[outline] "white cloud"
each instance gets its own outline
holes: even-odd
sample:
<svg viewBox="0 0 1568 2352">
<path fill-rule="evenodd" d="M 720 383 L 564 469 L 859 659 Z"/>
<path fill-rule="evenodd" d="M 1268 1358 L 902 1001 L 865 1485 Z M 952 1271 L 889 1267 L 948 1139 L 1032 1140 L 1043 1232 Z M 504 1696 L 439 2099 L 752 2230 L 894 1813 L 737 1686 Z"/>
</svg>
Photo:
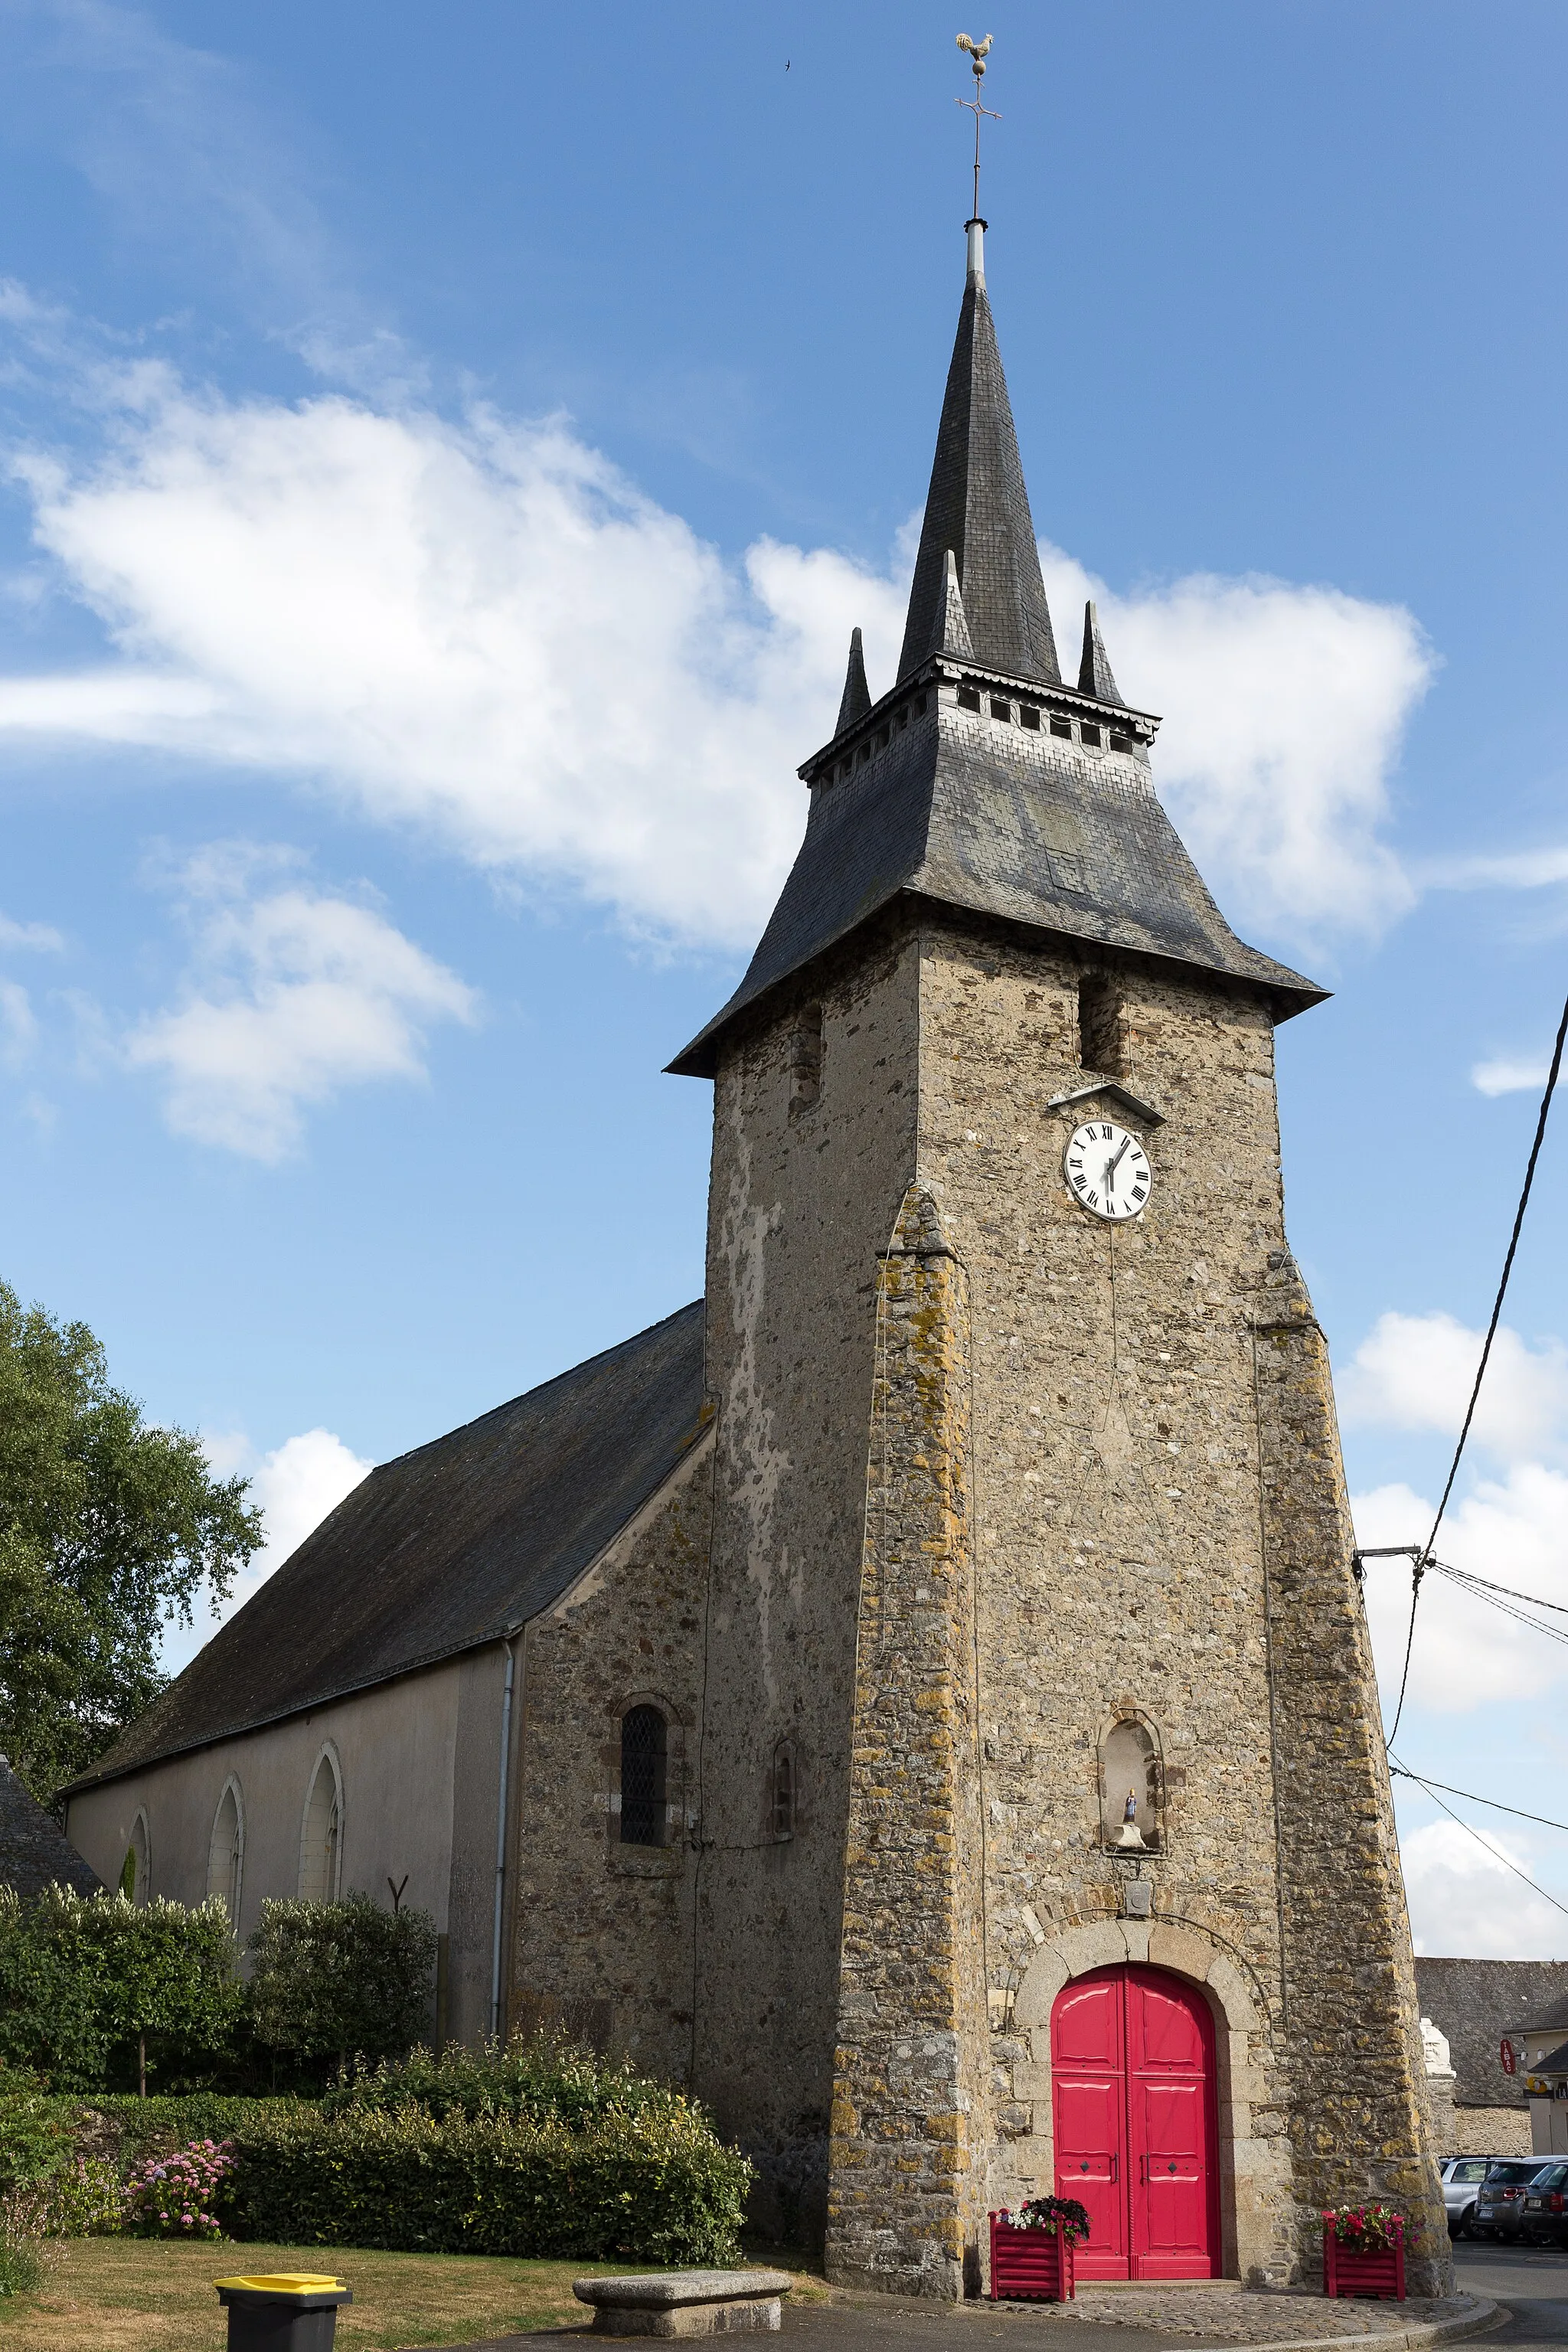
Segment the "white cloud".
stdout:
<svg viewBox="0 0 1568 2352">
<path fill-rule="evenodd" d="M 212 763 L 271 771 L 331 791 L 377 821 L 421 825 L 485 868 L 585 892 L 634 929 L 739 948 L 754 939 L 801 835 L 806 801 L 793 767 L 831 728 L 851 625 L 863 625 L 874 689 L 891 680 L 903 620 L 902 542 L 891 574 L 870 572 L 835 552 L 757 541 L 736 568 L 558 423 L 520 426 L 327 397 L 297 404 L 198 400 L 146 369 L 128 391 L 113 448 L 96 467 L 71 470 L 56 458 L 17 467 L 34 502 L 37 541 L 116 640 L 117 657 L 91 672 L 0 680 L 0 730 L 173 750 Z M 1378 834 L 1401 726 L 1429 677 L 1430 660 L 1409 614 L 1322 590 L 1200 577 L 1102 604 L 1125 689 L 1169 714 L 1156 764 L 1198 857 L 1237 911 L 1296 928 L 1372 924 L 1408 904 L 1411 888 Z M 1086 575 L 1047 550 L 1065 634 Z"/>
<path fill-rule="evenodd" d="M 1415 1705 L 1444 1713 L 1465 1713 L 1493 1700 L 1521 1706 L 1568 1687 L 1568 1646 L 1515 1621 L 1497 1607 L 1431 1571 L 1422 1580 L 1410 1669 L 1409 1697 Z M 1475 1575 L 1568 1610 L 1568 1475 L 1537 1463 L 1516 1463 L 1502 1481 L 1484 1481 L 1446 1515 L 1435 1550 L 1442 1560 Z M 1411 1579 L 1407 1562 L 1386 1559 L 1365 1563 L 1366 1605 L 1385 1718 L 1391 1720 L 1398 1692 L 1409 1622 Z M 1358 1542 L 1364 1547 L 1425 1543 L 1436 1506 L 1404 1484 L 1390 1484 L 1352 1499 Z M 1535 1612 L 1568 1633 L 1568 1616 Z"/>
<path fill-rule="evenodd" d="M 197 961 L 181 1003 L 142 1022 L 123 1045 L 126 1063 L 162 1080 L 166 1119 L 173 1131 L 271 1162 L 299 1143 L 304 1106 L 327 1100 L 346 1086 L 377 1079 L 422 1077 L 424 1031 L 438 1019 L 473 1020 L 478 1001 L 470 989 L 368 906 L 314 892 L 299 882 L 256 895 L 255 882 L 278 858 L 231 850 L 209 853 L 186 869 L 182 881 L 191 896 L 197 937 Z"/>
<path fill-rule="evenodd" d="M 0 978 L 0 1063 L 17 1068 L 30 1055 L 37 1041 L 37 1025 L 27 990 L 18 983 Z"/>
<path fill-rule="evenodd" d="M 226 1477 L 239 1473 L 250 1479 L 250 1501 L 261 1507 L 265 1522 L 265 1540 L 226 1602 L 191 1628 L 172 1625 L 165 1630 L 162 1659 L 166 1671 L 177 1672 L 228 1618 L 237 1611 L 374 1465 L 357 1455 L 336 1434 L 320 1426 L 295 1435 L 259 1457 L 248 1438 L 238 1433 L 205 1435 L 202 1444 L 215 1475 Z"/>
<path fill-rule="evenodd" d="M 1540 1089 L 1543 1087 L 1550 1069 L 1546 1058 L 1500 1057 L 1474 1065 L 1470 1073 L 1472 1085 L 1484 1095 L 1494 1097 L 1511 1092 Z"/>
<path fill-rule="evenodd" d="M 1345 1420 L 1458 1436 L 1479 1360 L 1484 1335 L 1441 1311 L 1412 1317 L 1393 1311 L 1382 1314 L 1336 1385 Z M 1555 1339 L 1533 1349 L 1505 1324 L 1497 1331 L 1472 1424 L 1472 1439 L 1506 1459 L 1516 1460 L 1559 1448 L 1568 1432 L 1568 1351 Z"/>
<path fill-rule="evenodd" d="M 0 949 L 51 952 L 62 951 L 65 943 L 62 935 L 50 926 L 40 923 L 21 923 L 0 914 Z"/>
<path fill-rule="evenodd" d="M 1233 895 L 1236 909 L 1290 931 L 1375 930 L 1408 908 L 1416 894 L 1410 877 L 1380 834 L 1389 814 L 1388 782 L 1406 722 L 1434 676 L 1435 659 L 1415 618 L 1402 607 L 1373 604 L 1326 587 L 1194 573 L 1159 589 L 1117 597 L 1060 551 L 1041 550 L 1068 674 L 1075 675 L 1084 599 L 1094 597 L 1120 688 L 1129 700 L 1164 715 L 1153 758 L 1163 793 L 1201 871 Z"/>
<path fill-rule="evenodd" d="M 1536 1879 L 1542 1874 L 1526 1841 L 1511 1832 L 1506 1836 L 1489 1832 L 1484 1845 L 1452 1821 L 1432 1822 L 1401 1838 L 1401 1853 L 1415 1948 L 1418 1954 L 1511 1959 L 1545 1959 L 1568 1957 L 1568 1916 L 1531 1892 L 1500 1856 L 1504 1855 Z"/>
</svg>

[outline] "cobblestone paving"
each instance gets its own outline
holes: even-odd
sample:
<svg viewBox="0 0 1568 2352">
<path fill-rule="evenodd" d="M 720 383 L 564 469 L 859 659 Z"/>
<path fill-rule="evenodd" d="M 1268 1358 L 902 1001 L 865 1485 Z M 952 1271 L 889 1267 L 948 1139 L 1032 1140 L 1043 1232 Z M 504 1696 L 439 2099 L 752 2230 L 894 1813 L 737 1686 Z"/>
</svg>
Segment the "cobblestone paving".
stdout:
<svg viewBox="0 0 1568 2352">
<path fill-rule="evenodd" d="M 1080 2287 L 1073 2305 L 1048 2307 L 1052 2320 L 1071 2319 L 1188 2336 L 1199 2344 L 1276 2344 L 1387 2332 L 1456 2316 L 1467 2307 L 1464 2302 L 1411 2297 L 1403 2305 L 1387 2301 L 1331 2300 L 1320 2294 L 1294 2291 L 1211 2288 L 1099 2292 L 1092 2287 Z"/>
</svg>

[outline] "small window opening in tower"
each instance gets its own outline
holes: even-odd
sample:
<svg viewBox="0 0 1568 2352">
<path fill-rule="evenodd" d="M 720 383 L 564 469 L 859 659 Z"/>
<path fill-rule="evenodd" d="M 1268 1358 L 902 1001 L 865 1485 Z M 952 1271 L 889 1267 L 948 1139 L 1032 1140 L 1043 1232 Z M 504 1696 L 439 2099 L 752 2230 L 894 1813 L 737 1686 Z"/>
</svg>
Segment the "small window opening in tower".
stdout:
<svg viewBox="0 0 1568 2352">
<path fill-rule="evenodd" d="M 900 707 L 896 716 L 896 725 L 899 730 L 902 731 L 908 728 L 910 714 L 908 704 Z"/>
<path fill-rule="evenodd" d="M 977 713 L 981 708 L 981 698 L 978 689 L 960 686 L 957 691 L 957 702 L 960 707 Z"/>
<path fill-rule="evenodd" d="M 885 725 L 878 731 L 877 743 L 879 748 L 887 748 L 890 741 L 890 727 Z"/>
<path fill-rule="evenodd" d="M 1104 974 L 1084 973 L 1079 983 L 1079 1063 L 1084 1069 L 1116 1077 L 1125 1075 L 1122 1065 L 1122 1028 L 1121 998 L 1112 980 Z"/>
<path fill-rule="evenodd" d="M 824 1047 L 823 1032 L 823 1012 L 820 1003 L 802 1008 L 791 1034 L 789 1065 L 790 1072 L 789 1116 L 794 1118 L 816 1104 L 820 1097 Z"/>
<path fill-rule="evenodd" d="M 646 1704 L 629 1708 L 621 1719 L 620 1839 L 624 1843 L 657 1846 L 665 1843 L 668 1726 L 660 1708 Z"/>
<path fill-rule="evenodd" d="M 1050 719 L 1050 730 L 1053 736 L 1070 740 L 1072 732 L 1070 719 L 1054 715 Z"/>
<path fill-rule="evenodd" d="M 773 1837 L 780 1841 L 789 1840 L 795 1835 L 796 1790 L 795 1758 L 792 1742 L 786 1738 L 776 1744 L 773 1761 L 772 1786 L 772 1825 Z"/>
<path fill-rule="evenodd" d="M 1025 704 L 1020 706 L 1019 716 L 1020 723 L 1024 729 L 1034 731 L 1039 731 L 1041 715 L 1037 708 Z"/>
<path fill-rule="evenodd" d="M 915 699 L 914 709 L 916 716 L 924 716 L 927 707 L 927 696 L 923 691 Z"/>
<path fill-rule="evenodd" d="M 993 719 L 1010 724 L 1012 718 L 1012 705 L 1005 699 L 992 698 L 990 708 Z"/>
<path fill-rule="evenodd" d="M 1080 740 L 1086 745 L 1098 748 L 1101 741 L 1101 730 L 1099 725 L 1086 721 L 1080 726 Z"/>
<path fill-rule="evenodd" d="M 1123 734 L 1113 732 L 1110 735 L 1110 747 L 1114 752 L 1130 753 L 1134 751 L 1135 746 L 1132 739 Z"/>
</svg>

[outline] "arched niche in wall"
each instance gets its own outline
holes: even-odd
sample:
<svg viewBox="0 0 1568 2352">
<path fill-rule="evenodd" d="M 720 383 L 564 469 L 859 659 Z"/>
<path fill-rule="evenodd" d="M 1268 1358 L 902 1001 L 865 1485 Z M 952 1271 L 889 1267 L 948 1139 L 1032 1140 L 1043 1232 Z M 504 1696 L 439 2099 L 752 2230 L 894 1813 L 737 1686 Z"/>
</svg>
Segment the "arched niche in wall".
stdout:
<svg viewBox="0 0 1568 2352">
<path fill-rule="evenodd" d="M 1138 1710 L 1122 1707 L 1102 1730 L 1099 1745 L 1101 1843 L 1109 1849 L 1135 1852 L 1160 1852 L 1166 1843 L 1163 1770 L 1160 1739 L 1153 1725 Z"/>
<path fill-rule="evenodd" d="M 209 1898 L 216 1895 L 224 1902 L 233 1927 L 238 1927 L 242 1888 L 245 1833 L 243 1794 L 238 1780 L 231 1774 L 226 1782 L 215 1814 L 209 1843 L 206 1890 Z"/>
<path fill-rule="evenodd" d="M 342 1775 L 335 1749 L 330 1742 L 322 1748 L 314 1769 L 307 1796 L 300 1836 L 299 1893 L 302 1900 L 327 1902 L 338 1900 L 341 1882 L 343 1806 Z"/>
</svg>

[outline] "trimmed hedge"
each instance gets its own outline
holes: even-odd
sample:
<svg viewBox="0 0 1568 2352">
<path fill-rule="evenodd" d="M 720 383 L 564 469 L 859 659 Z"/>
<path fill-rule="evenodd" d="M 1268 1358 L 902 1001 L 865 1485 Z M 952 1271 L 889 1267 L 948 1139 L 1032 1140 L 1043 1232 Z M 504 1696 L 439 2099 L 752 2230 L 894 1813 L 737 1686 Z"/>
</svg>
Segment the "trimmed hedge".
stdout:
<svg viewBox="0 0 1568 2352">
<path fill-rule="evenodd" d="M 237 2172 L 226 2186 L 225 2214 L 236 2235 L 278 2243 L 357 2245 L 374 2249 L 580 2259 L 628 2259 L 673 2265 L 720 2265 L 733 2260 L 752 2168 L 739 2153 L 721 2146 L 699 2108 L 675 2101 L 658 2115 L 616 2114 L 583 2132 L 525 2116 L 447 2115 L 438 2119 L 411 2105 L 394 2110 L 349 2107 L 331 2116 L 307 2106 L 259 2116 L 232 2130 Z"/>
</svg>

